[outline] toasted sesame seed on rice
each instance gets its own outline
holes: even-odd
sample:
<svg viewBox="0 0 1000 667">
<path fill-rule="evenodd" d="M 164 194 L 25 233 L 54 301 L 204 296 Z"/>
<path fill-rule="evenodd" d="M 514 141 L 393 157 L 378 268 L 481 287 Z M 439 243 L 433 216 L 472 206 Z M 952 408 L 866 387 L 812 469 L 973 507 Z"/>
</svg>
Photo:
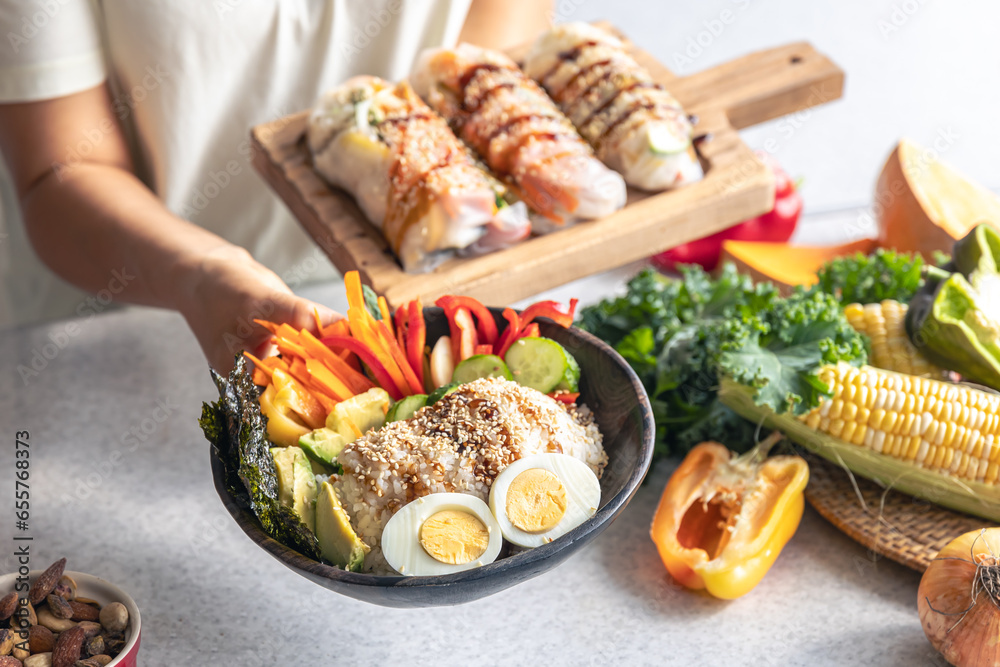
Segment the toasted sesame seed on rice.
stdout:
<svg viewBox="0 0 1000 667">
<path fill-rule="evenodd" d="M 372 549 L 365 562 L 365 571 L 391 574 L 380 549 L 382 531 L 389 518 L 403 506 L 416 498 L 439 492 L 465 493 L 487 501 L 492 480 L 508 465 L 524 456 L 548 452 L 565 453 L 586 462 L 600 478 L 607 461 L 601 434 L 587 406 L 567 407 L 535 390 L 500 378 L 485 378 L 463 385 L 431 406 L 420 409 L 411 419 L 389 423 L 346 446 L 337 459 L 345 471 L 333 484 L 357 534 Z"/>
</svg>

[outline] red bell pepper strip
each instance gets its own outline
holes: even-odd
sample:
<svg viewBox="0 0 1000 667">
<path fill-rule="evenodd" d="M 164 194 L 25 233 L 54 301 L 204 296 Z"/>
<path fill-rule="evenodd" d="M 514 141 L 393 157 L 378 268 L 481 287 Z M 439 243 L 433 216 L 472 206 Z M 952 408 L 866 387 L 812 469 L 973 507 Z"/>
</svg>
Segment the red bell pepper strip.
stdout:
<svg viewBox="0 0 1000 667">
<path fill-rule="evenodd" d="M 517 338 L 519 339 L 529 337 L 540 337 L 540 331 L 538 323 L 530 323 L 522 329 L 520 333 Z"/>
<path fill-rule="evenodd" d="M 359 357 L 364 364 L 368 367 L 374 376 L 378 385 L 387 391 L 394 400 L 400 400 L 403 396 L 392 377 L 370 349 L 364 344 L 354 338 L 346 336 L 329 336 L 323 338 L 321 342 L 333 349 L 338 348 L 348 349 Z"/>
<path fill-rule="evenodd" d="M 503 312 L 503 316 L 508 322 L 508 326 L 501 336 L 497 344 L 497 356 L 504 358 L 509 348 L 513 343 L 521 327 L 519 314 L 511 308 L 505 308 Z"/>
<path fill-rule="evenodd" d="M 492 312 L 480 302 L 472 297 L 448 295 L 439 298 L 435 303 L 447 312 L 460 308 L 467 308 L 476 319 L 477 337 L 481 343 L 492 345 L 496 343 L 498 336 L 498 330 Z"/>
<path fill-rule="evenodd" d="M 565 328 L 572 326 L 575 310 L 578 300 L 572 298 L 567 311 L 562 311 L 562 305 L 554 301 L 541 301 L 531 305 L 523 311 L 520 316 L 522 330 L 530 323 L 538 317 L 546 317 L 552 320 L 561 326 Z"/>
<path fill-rule="evenodd" d="M 408 316 L 408 305 L 398 307 L 394 315 L 395 325 L 396 340 L 402 350 L 406 351 L 407 347 L 406 342 L 407 338 Z"/>
<path fill-rule="evenodd" d="M 559 402 L 569 405 L 574 404 L 581 394 L 578 392 L 574 392 L 558 391 L 553 393 L 548 394 L 548 396 Z"/>
<path fill-rule="evenodd" d="M 478 342 L 475 323 L 469 310 L 463 307 L 455 308 L 448 321 L 452 324 L 453 337 L 452 335 L 453 358 L 456 364 L 474 355 Z"/>
<path fill-rule="evenodd" d="M 424 379 L 424 349 L 426 342 L 426 327 L 423 315 L 421 301 L 418 299 L 407 304 L 408 314 L 406 349 L 408 360 L 423 387 Z"/>
<path fill-rule="evenodd" d="M 493 346 L 488 344 L 480 344 L 475 347 L 474 354 L 477 355 L 493 355 Z"/>
<path fill-rule="evenodd" d="M 721 255 L 723 240 L 739 240 L 783 243 L 790 239 L 798 223 L 803 207 L 802 198 L 795 184 L 783 169 L 765 153 L 756 153 L 773 172 L 775 179 L 775 204 L 771 211 L 743 222 L 717 233 L 668 250 L 651 258 L 651 262 L 662 271 L 676 271 L 679 264 L 697 264 L 710 271 L 716 268 Z"/>
</svg>

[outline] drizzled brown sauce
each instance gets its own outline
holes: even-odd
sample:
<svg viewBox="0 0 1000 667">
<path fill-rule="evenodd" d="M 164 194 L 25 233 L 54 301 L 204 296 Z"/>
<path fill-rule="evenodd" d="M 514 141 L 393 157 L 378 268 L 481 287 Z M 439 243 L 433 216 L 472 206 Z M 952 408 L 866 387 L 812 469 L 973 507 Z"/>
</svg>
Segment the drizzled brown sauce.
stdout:
<svg viewBox="0 0 1000 667">
<path fill-rule="evenodd" d="M 533 82 L 516 69 L 488 63 L 481 63 L 469 67 L 459 79 L 460 93 L 462 100 L 462 109 L 466 118 L 478 112 L 485 101 L 499 90 L 506 88 L 514 88 L 520 85 L 534 90 Z M 531 141 L 556 141 L 564 139 L 579 140 L 575 133 L 546 131 L 527 132 L 513 145 L 507 148 L 499 158 L 490 161 L 493 169 L 501 177 L 511 176 L 510 158 L 515 155 Z M 486 137 L 467 137 L 474 143 L 479 145 L 480 151 L 485 157 L 491 142 L 503 135 L 508 134 L 517 126 L 527 122 L 539 120 L 549 120 L 562 121 L 562 117 L 554 110 L 550 113 L 542 111 L 514 116 L 493 128 Z M 475 98 L 469 99 L 465 91 L 480 73 L 506 71 L 515 79 L 498 83 L 481 91 Z M 464 121 L 459 124 L 464 126 Z"/>
<path fill-rule="evenodd" d="M 595 40 L 587 40 L 572 48 L 559 53 L 555 64 L 538 79 L 557 102 L 564 105 L 564 97 L 578 79 L 596 68 L 613 64 L 613 58 L 600 60 L 578 69 L 559 91 L 552 90 L 547 81 L 565 64 L 575 62 L 587 49 L 603 44 Z M 637 89 L 650 89 L 663 90 L 662 86 L 656 82 L 634 81 L 628 85 L 616 88 L 612 95 L 591 112 L 579 125 L 581 130 L 594 121 L 616 101 L 621 95 Z M 636 100 L 634 104 L 624 111 L 614 120 L 607 125 L 594 142 L 599 143 L 605 139 L 618 127 L 635 114 L 641 111 L 667 107 L 655 101 L 646 101 Z M 592 90 L 623 71 L 616 67 L 607 67 L 605 72 L 595 81 L 584 90 Z M 565 104 L 568 113 L 585 98 L 585 91 Z"/>
</svg>

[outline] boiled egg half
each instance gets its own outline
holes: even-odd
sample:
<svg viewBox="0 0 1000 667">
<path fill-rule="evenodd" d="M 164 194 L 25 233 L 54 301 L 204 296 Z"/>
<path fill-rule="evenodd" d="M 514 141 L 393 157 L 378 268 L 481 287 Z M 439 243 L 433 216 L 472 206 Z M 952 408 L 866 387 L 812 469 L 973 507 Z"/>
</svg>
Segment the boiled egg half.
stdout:
<svg viewBox="0 0 1000 667">
<path fill-rule="evenodd" d="M 585 462 L 565 454 L 546 453 L 526 457 L 518 460 L 507 467 L 496 477 L 491 488 L 489 505 L 505 538 L 512 543 L 522 547 L 534 548 L 552 541 L 578 526 L 595 514 L 600 502 L 601 490 L 597 476 Z"/>
<path fill-rule="evenodd" d="M 388 564 L 400 574 L 414 576 L 447 574 L 467 570 L 493 562 L 499 554 L 502 544 L 502 532 L 488 505 L 475 496 L 458 493 L 437 493 L 421 497 L 409 503 L 396 512 L 385 525 L 381 541 L 382 552 Z"/>
</svg>

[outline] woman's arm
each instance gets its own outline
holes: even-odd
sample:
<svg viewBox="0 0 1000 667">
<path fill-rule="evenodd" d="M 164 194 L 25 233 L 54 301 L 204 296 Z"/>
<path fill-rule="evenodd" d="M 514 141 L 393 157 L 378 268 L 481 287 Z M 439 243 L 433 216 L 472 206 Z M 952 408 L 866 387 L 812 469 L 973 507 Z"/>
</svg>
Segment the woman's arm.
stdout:
<svg viewBox="0 0 1000 667">
<path fill-rule="evenodd" d="M 482 47 L 502 50 L 522 44 L 537 37 L 539 33 L 551 26 L 552 0 L 473 0 L 459 38 L 460 42 L 466 42 Z"/>
<path fill-rule="evenodd" d="M 13 176 L 28 236 L 41 260 L 66 281 L 92 292 L 107 289 L 114 280 L 122 301 L 171 308 L 183 314 L 213 366 L 222 371 L 231 368 L 234 355 L 242 349 L 255 349 L 269 337 L 259 326 L 246 335 L 248 316 L 269 312 L 268 318 L 304 327 L 310 326 L 314 306 L 329 320 L 337 316 L 330 310 L 294 296 L 276 275 L 255 261 L 246 251 L 205 230 L 172 214 L 132 172 L 132 163 L 105 85 L 54 100 L 0 105 L 0 148 Z"/>
</svg>

